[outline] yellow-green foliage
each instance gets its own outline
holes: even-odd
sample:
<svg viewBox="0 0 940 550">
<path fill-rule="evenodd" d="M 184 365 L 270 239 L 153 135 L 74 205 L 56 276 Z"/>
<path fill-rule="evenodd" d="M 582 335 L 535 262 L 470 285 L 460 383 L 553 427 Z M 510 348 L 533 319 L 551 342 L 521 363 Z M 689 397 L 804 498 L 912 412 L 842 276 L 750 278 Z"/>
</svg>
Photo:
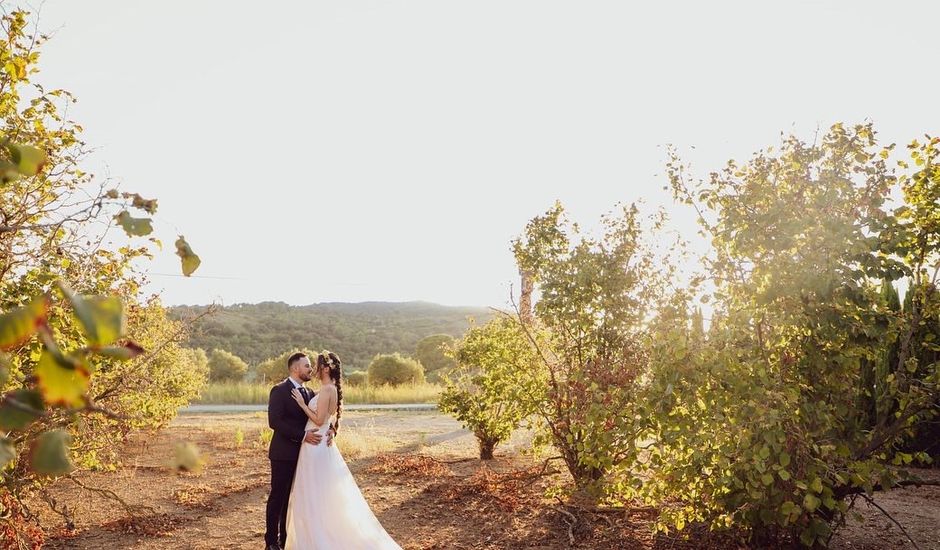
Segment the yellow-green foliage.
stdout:
<svg viewBox="0 0 940 550">
<path fill-rule="evenodd" d="M 509 439 L 512 433 L 533 410 L 534 396 L 545 392 L 545 380 L 537 374 L 544 371 L 537 362 L 535 350 L 516 321 L 507 317 L 498 317 L 480 327 L 473 327 L 456 345 L 454 355 L 457 364 L 447 378 L 447 384 L 440 398 L 439 407 L 442 411 L 453 415 L 477 437 L 481 459 L 491 459 L 496 445 Z"/>
<path fill-rule="evenodd" d="M 810 143 L 791 136 L 778 147 L 757 153 L 746 163 L 731 162 L 703 181 L 690 181 L 682 164 L 674 157 L 668 171 L 676 197 L 699 208 L 702 225 L 715 247 L 707 271 L 716 301 L 707 337 L 693 339 L 682 322 L 654 336 L 647 416 L 652 422 L 649 474 L 644 486 L 651 499 L 671 503 L 663 520 L 676 528 L 702 519 L 715 527 L 736 526 L 751 529 L 759 546 L 763 539 L 786 537 L 809 545 L 826 545 L 833 527 L 842 521 L 853 498 L 887 488 L 907 476 L 902 467 L 915 457 L 894 451 L 916 424 L 930 418 L 938 396 L 938 363 L 922 364 L 914 345 L 904 345 L 890 361 L 887 384 L 872 385 L 870 363 L 884 360 L 895 339 L 909 343 L 923 320 L 938 318 L 940 301 L 933 299 L 929 279 L 940 256 L 940 140 L 911 144 L 913 171 L 903 162 L 900 178 L 889 161 L 894 146 L 880 147 L 870 124 L 848 127 L 838 124 Z M 901 279 L 924 297 L 913 301 L 920 305 L 900 312 L 881 295 L 881 281 Z M 904 197 L 901 205 L 888 202 L 888 197 Z"/>
<path fill-rule="evenodd" d="M 435 403 L 442 389 L 439 384 L 424 384 L 405 384 L 397 386 L 382 385 L 376 386 L 369 385 L 361 386 L 349 384 L 343 386 L 344 404 L 398 404 Z M 243 382 L 211 383 L 204 388 L 194 404 L 266 404 L 272 385 Z"/>
<path fill-rule="evenodd" d="M 374 357 L 368 368 L 369 384 L 374 385 L 386 385 L 419 384 L 425 382 L 424 370 L 421 364 L 413 358 L 405 357 L 398 353 L 392 354 L 379 354 Z"/>
<path fill-rule="evenodd" d="M 158 300 L 141 301 L 139 272 L 130 268 L 155 250 L 139 239 L 150 234 L 157 202 L 129 192 L 105 191 L 80 166 L 84 148 L 80 127 L 63 116 L 64 108 L 73 99 L 66 91 L 32 84 L 44 37 L 27 33 L 27 13 L 10 9 L 0 16 L 0 115 L 5 125 L 0 145 L 0 209 L 3 213 L 2 264 L 0 271 L 0 351 L 0 390 L 0 459 L 2 483 L 0 499 L 32 491 L 81 466 L 108 468 L 113 465 L 117 448 L 131 430 L 163 425 L 196 394 L 207 373 L 198 357 L 179 348 L 184 328 L 168 319 Z M 181 236 L 176 244 L 185 274 L 190 274 L 200 262 Z M 114 247 L 101 231 L 113 223 L 131 238 L 126 246 Z M 6 539 L 7 544 L 18 547 L 39 544 Z"/>
</svg>

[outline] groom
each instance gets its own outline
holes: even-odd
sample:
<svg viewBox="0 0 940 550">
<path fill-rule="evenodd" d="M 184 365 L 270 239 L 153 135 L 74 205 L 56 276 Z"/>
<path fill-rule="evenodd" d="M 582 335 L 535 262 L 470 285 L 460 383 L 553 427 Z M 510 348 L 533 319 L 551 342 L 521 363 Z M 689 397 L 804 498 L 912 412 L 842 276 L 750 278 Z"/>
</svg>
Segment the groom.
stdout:
<svg viewBox="0 0 940 550">
<path fill-rule="evenodd" d="M 288 359 L 287 365 L 289 377 L 271 389 L 268 404 L 268 424 L 274 431 L 269 450 L 269 457 L 271 464 L 271 488 L 266 508 L 266 523 L 265 542 L 267 550 L 283 550 L 286 540 L 286 523 L 289 498 L 300 449 L 303 443 L 317 444 L 323 439 L 316 428 L 305 432 L 307 416 L 291 397 L 291 391 L 296 387 L 308 403 L 315 393 L 303 387 L 303 383 L 311 380 L 313 373 L 310 360 L 305 353 L 294 353 Z M 327 436 L 329 445 L 332 439 L 332 430 Z"/>
</svg>

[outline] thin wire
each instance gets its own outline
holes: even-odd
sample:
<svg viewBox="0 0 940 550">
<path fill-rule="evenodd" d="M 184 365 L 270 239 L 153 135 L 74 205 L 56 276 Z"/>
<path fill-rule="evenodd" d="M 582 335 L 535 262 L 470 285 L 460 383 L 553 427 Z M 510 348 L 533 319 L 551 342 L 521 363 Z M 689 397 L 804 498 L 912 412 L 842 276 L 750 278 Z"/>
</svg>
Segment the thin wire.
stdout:
<svg viewBox="0 0 940 550">
<path fill-rule="evenodd" d="M 174 277 L 196 279 L 206 279 L 229 280 L 250 280 L 243 277 L 233 277 L 211 276 L 207 276 L 193 275 L 188 277 L 184 275 L 180 274 L 166 273 L 160 273 L 148 272 L 147 275 L 155 276 L 170 277 Z"/>
</svg>

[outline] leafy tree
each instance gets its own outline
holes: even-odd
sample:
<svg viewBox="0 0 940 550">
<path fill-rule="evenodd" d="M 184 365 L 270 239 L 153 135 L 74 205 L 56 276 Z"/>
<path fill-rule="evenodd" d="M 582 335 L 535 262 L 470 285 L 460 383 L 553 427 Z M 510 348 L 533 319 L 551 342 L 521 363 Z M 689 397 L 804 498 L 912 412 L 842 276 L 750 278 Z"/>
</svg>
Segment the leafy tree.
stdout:
<svg viewBox="0 0 940 550">
<path fill-rule="evenodd" d="M 248 370 L 248 366 L 242 359 L 235 355 L 224 350 L 214 349 L 208 355 L 209 378 L 213 381 L 238 381 L 243 379 Z"/>
<path fill-rule="evenodd" d="M 376 355 L 368 367 L 368 379 L 370 385 L 395 385 L 423 383 L 425 379 L 422 365 L 413 359 L 397 353 Z"/>
<path fill-rule="evenodd" d="M 936 286 L 930 285 L 920 293 L 910 290 L 905 294 L 904 311 L 913 312 L 915 308 L 914 300 L 916 295 L 920 308 L 930 310 L 932 314 L 926 314 L 912 334 L 910 346 L 917 365 L 912 374 L 912 383 L 921 385 L 925 382 L 924 378 L 930 376 L 940 360 L 940 310 L 929 305 L 940 300 Z M 928 415 L 911 429 L 910 437 L 900 446 L 905 453 L 913 453 L 923 463 L 940 461 L 940 414 L 940 395 L 933 404 L 933 414 Z M 896 341 L 889 348 L 887 354 L 889 361 L 893 358 L 893 362 L 886 363 L 886 376 L 882 385 L 889 387 L 892 380 L 886 377 L 895 374 L 892 368 L 897 366 L 897 356 L 900 350 L 900 342 Z M 895 402 L 888 406 L 883 406 L 886 414 L 893 413 L 898 406 Z"/>
<path fill-rule="evenodd" d="M 663 521 L 680 529 L 692 521 L 706 521 L 717 527 L 736 525 L 751 529 L 756 542 L 784 535 L 808 545 L 824 545 L 857 498 L 866 499 L 874 491 L 917 481 L 893 465 L 911 462 L 912 456 L 894 451 L 907 433 L 930 413 L 937 394 L 937 364 L 921 364 L 912 351 L 912 336 L 922 320 L 933 315 L 938 304 L 926 299 L 910 311 L 895 312 L 882 296 L 881 281 L 907 277 L 912 289 L 924 289 L 927 266 L 936 264 L 940 250 L 940 224 L 936 223 L 940 174 L 935 161 L 937 140 L 911 146 L 921 171 L 897 178 L 888 163 L 892 147 L 879 148 L 871 124 L 847 128 L 838 123 L 814 144 L 790 136 L 774 151 L 759 152 L 744 165 L 732 161 L 705 181 L 687 182 L 685 168 L 675 156 L 668 166 L 674 196 L 698 208 L 700 223 L 715 247 L 707 262 L 716 308 L 706 340 L 698 345 L 681 335 L 681 325 L 654 340 L 649 404 L 654 425 L 646 491 L 650 498 L 669 503 Z M 869 386 L 865 381 L 870 363 L 885 356 L 885 343 L 896 339 L 901 343 L 881 398 L 896 404 L 893 415 L 880 415 L 871 427 L 869 410 L 858 406 Z M 890 210 L 885 200 L 898 190 L 905 200 L 900 208 Z"/>
<path fill-rule="evenodd" d="M 0 319 L 0 348 L 8 354 L 0 356 L 0 429 L 0 460 L 4 465 L 0 495 L 6 518 L 14 518 L 3 527 L 12 544 L 38 540 L 17 518 L 23 518 L 20 498 L 35 493 L 52 503 L 47 487 L 57 476 L 71 472 L 74 467 L 113 467 L 115 445 L 132 429 L 162 425 L 197 392 L 205 373 L 180 356 L 179 339 L 185 337 L 186 327 L 168 320 L 157 300 L 140 301 L 140 275 L 131 269 L 131 262 L 151 255 L 151 248 L 135 239 L 150 236 L 157 201 L 134 194 L 95 186 L 80 166 L 85 150 L 78 125 L 62 116 L 62 107 L 73 100 L 67 92 L 32 84 L 44 36 L 27 32 L 27 13 L 18 10 L 2 14 L 0 25 L 5 38 L 0 43 L 0 114 L 5 122 L 0 147 L 7 155 L 0 160 Z M 175 243 L 185 276 L 193 273 L 200 261 L 182 236 Z M 113 220 L 128 236 L 125 246 L 111 247 L 106 229 Z M 124 338 L 132 332 L 137 343 Z"/>
<path fill-rule="evenodd" d="M 424 338 L 419 341 L 415 347 L 414 358 L 424 367 L 427 378 L 433 382 L 439 381 L 448 371 L 456 366 L 456 361 L 445 352 L 454 345 L 454 338 L 447 334 L 435 334 Z"/>
<path fill-rule="evenodd" d="M 581 234 L 577 226 L 566 222 L 561 204 L 556 204 L 552 209 L 528 222 L 523 236 L 514 242 L 513 248 L 520 271 L 528 274 L 539 296 L 532 317 L 520 314 L 519 319 L 536 350 L 546 377 L 545 391 L 533 393 L 533 410 L 542 419 L 543 435 L 559 450 L 578 488 L 593 488 L 604 482 L 610 486 L 631 486 L 637 481 L 630 478 L 631 467 L 640 454 L 636 442 L 642 431 L 643 412 L 636 401 L 648 365 L 644 347 L 647 335 L 646 318 L 662 295 L 667 263 L 655 260 L 652 248 L 647 245 L 638 209 L 633 205 L 603 219 L 604 234 L 599 238 Z M 544 331 L 547 341 L 541 344 L 536 335 Z"/>
<path fill-rule="evenodd" d="M 261 362 L 255 369 L 255 381 L 266 383 L 275 383 L 281 381 L 288 377 L 287 361 L 290 356 L 297 351 L 301 351 L 307 354 L 314 362 L 317 353 L 306 349 L 299 350 L 296 349 L 284 352 L 277 356 L 273 357 Z"/>
<path fill-rule="evenodd" d="M 362 387 L 368 385 L 369 382 L 368 373 L 364 371 L 358 371 L 352 372 L 346 375 L 347 384 L 350 386 Z"/>
<path fill-rule="evenodd" d="M 542 372 L 533 347 L 517 322 L 509 317 L 497 317 L 481 327 L 472 327 L 452 352 L 458 366 L 446 376 L 447 383 L 439 398 L 439 410 L 454 416 L 473 432 L 478 441 L 481 459 L 491 459 L 496 446 L 510 438 L 512 433 L 531 412 L 532 395 L 544 393 L 546 381 L 535 374 Z"/>
</svg>

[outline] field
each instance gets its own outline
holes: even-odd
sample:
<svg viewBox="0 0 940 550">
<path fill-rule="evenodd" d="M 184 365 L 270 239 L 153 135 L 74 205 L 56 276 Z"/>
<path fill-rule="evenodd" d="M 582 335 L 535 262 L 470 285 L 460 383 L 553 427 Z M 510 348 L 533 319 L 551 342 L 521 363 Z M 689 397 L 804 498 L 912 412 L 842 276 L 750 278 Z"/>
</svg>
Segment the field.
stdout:
<svg viewBox="0 0 940 550">
<path fill-rule="evenodd" d="M 442 387 L 436 384 L 424 383 L 426 384 L 409 384 L 398 386 L 367 386 L 344 385 L 344 402 L 348 404 L 400 404 L 435 403 Z M 202 391 L 200 397 L 192 403 L 197 404 L 229 404 L 252 405 L 266 404 L 272 384 L 244 382 L 209 383 Z"/>
<path fill-rule="evenodd" d="M 588 548 L 592 549 L 741 547 L 734 540 L 698 532 L 691 541 L 651 533 L 653 510 L 640 506 L 624 511 L 600 510 L 561 504 L 544 496 L 549 485 L 566 483 L 566 476 L 521 453 L 528 447 L 529 437 L 521 432 L 486 465 L 475 459 L 475 440 L 453 420 L 437 413 L 349 412 L 338 442 L 374 511 L 393 537 L 407 549 L 531 548 L 535 549 Z M 39 503 L 34 504 L 49 532 L 47 548 L 92 550 L 101 548 L 254 549 L 263 547 L 263 512 L 268 486 L 268 464 L 261 438 L 264 416 L 258 413 L 204 415 L 182 415 L 160 434 L 141 434 L 126 445 L 124 466 L 115 472 L 87 473 L 77 476 L 80 483 L 110 490 L 126 502 L 127 507 L 65 479 L 54 486 L 59 506 L 66 505 L 76 518 L 74 531 L 65 530 L 64 521 Z M 926 487 L 878 495 L 877 502 L 904 524 L 922 549 L 940 549 L 940 487 Z M 860 507 L 865 523 L 854 523 L 836 534 L 835 549 L 912 548 L 903 535 L 875 510 Z M 209 460 L 204 472 L 177 474 L 168 468 L 174 442 L 184 440 L 196 442 Z M 925 472 L 927 476 L 940 477 L 940 472 Z"/>
</svg>

